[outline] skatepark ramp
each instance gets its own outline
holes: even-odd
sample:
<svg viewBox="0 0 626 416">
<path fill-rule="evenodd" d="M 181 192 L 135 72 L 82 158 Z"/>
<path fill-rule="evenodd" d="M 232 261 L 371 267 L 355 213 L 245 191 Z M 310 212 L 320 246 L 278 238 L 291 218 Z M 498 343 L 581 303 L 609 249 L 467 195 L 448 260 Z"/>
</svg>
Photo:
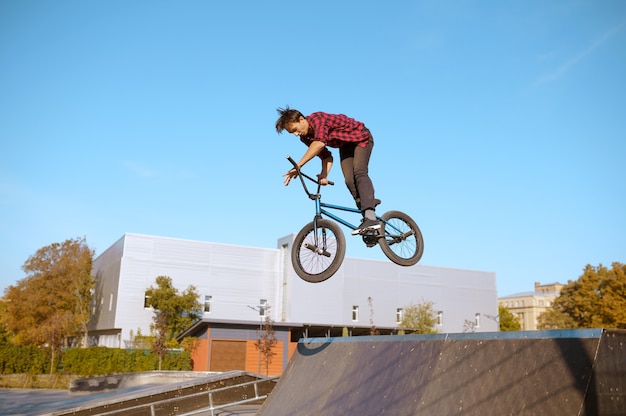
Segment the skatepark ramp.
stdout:
<svg viewBox="0 0 626 416">
<path fill-rule="evenodd" d="M 582 329 L 573 330 L 358 337 L 303 339 L 274 390 L 258 412 L 258 416 L 288 416 L 389 415 L 396 416 L 417 415 L 626 415 L 626 330 Z"/>
<path fill-rule="evenodd" d="M 277 377 L 263 377 L 243 371 L 230 371 L 200 378 L 163 384 L 130 387 L 119 390 L 115 389 L 93 395 L 68 397 L 65 401 L 50 409 L 35 414 L 39 415 L 53 416 L 70 415 L 78 416 L 101 415 L 115 416 L 202 415 L 210 415 L 225 414 L 221 411 L 240 405 L 261 404 L 276 384 Z M 93 378 L 88 380 L 100 382 L 99 378 Z M 233 414 L 227 411 L 226 414 Z"/>
</svg>

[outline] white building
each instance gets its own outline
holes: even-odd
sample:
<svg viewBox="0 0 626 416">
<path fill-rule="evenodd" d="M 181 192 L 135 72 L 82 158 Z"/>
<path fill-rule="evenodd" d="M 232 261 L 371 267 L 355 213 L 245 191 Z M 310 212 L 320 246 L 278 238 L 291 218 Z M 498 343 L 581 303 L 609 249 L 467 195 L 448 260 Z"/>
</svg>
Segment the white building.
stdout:
<svg viewBox="0 0 626 416">
<path fill-rule="evenodd" d="M 402 267 L 387 261 L 347 258 L 337 273 L 325 282 L 313 284 L 300 280 L 291 267 L 289 252 L 294 235 L 279 239 L 277 249 L 258 248 L 135 234 L 126 234 L 94 260 L 94 268 L 97 284 L 90 332 L 91 344 L 123 348 L 132 331 L 148 334 L 153 315 L 153 309 L 144 307 L 146 288 L 155 285 L 156 276 L 169 276 L 180 291 L 194 284 L 205 306 L 205 318 L 214 321 L 239 321 L 259 322 L 258 304 L 267 303 L 275 323 L 288 323 L 305 328 L 309 326 L 333 328 L 370 328 L 372 319 L 376 328 L 396 328 L 403 308 L 412 303 L 432 301 L 440 316 L 439 332 L 498 331 L 497 320 L 489 318 L 497 316 L 497 297 L 495 273 L 444 268 L 421 265 Z"/>
</svg>

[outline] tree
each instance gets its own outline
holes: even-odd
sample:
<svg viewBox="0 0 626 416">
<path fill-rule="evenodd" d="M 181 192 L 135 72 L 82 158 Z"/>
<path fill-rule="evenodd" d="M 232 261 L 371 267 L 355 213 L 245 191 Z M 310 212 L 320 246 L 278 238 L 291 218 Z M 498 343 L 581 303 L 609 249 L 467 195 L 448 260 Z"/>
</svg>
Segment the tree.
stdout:
<svg viewBox="0 0 626 416">
<path fill-rule="evenodd" d="M 380 335 L 380 333 L 376 327 L 374 320 L 374 314 L 373 301 L 372 297 L 368 297 L 368 305 L 370 312 L 370 335 L 374 336 L 376 335 Z"/>
<path fill-rule="evenodd" d="M 601 265 L 595 267 L 588 265 L 584 268 L 583 273 L 577 281 L 571 281 L 562 289 L 560 294 L 554 301 L 550 309 L 538 317 L 539 329 L 574 328 L 611 328 L 626 329 L 626 265 L 614 261 L 611 270 Z"/>
<path fill-rule="evenodd" d="M 275 353 L 274 348 L 278 342 L 275 336 L 275 332 L 273 326 L 274 323 L 269 312 L 270 308 L 269 304 L 265 306 L 265 319 L 262 326 L 262 331 L 259 332 L 259 339 L 256 341 L 255 346 L 262 357 L 266 370 L 266 376 L 269 376 L 269 365 Z"/>
<path fill-rule="evenodd" d="M 69 345 L 71 338 L 78 339 L 86 346 L 91 299 L 95 283 L 91 274 L 94 251 L 88 247 L 85 238 L 69 239 L 62 243 L 54 243 L 40 249 L 26 261 L 22 267 L 27 276 L 5 290 L 4 300 L 6 309 L 2 319 L 13 343 L 26 345 L 49 345 L 53 350 L 63 345 Z"/>
<path fill-rule="evenodd" d="M 148 298 L 148 305 L 154 308 L 155 312 L 152 327 L 155 333 L 155 345 L 163 343 L 165 345 L 176 344 L 175 338 L 199 319 L 202 315 L 202 306 L 199 301 L 199 296 L 194 285 L 190 285 L 184 292 L 180 293 L 173 285 L 172 280 L 169 276 L 158 276 L 156 279 L 156 287 L 150 286 L 145 293 Z"/>
<path fill-rule="evenodd" d="M 474 333 L 476 330 L 477 325 L 476 321 L 465 319 L 463 325 L 463 333 Z"/>
<path fill-rule="evenodd" d="M 7 306 L 6 308 L 6 303 L 1 300 L 0 301 L 0 346 L 1 346 L 8 343 L 9 341 L 9 335 L 6 327 L 5 320 L 6 313 Z"/>
<path fill-rule="evenodd" d="M 500 331 L 517 331 L 521 330 L 521 325 L 519 321 L 509 310 L 509 309 L 502 305 L 498 305 L 498 317 L 499 327 Z"/>
<path fill-rule="evenodd" d="M 437 320 L 437 313 L 433 307 L 435 302 L 422 300 L 420 303 L 416 304 L 411 303 L 403 309 L 403 313 L 400 326 L 405 332 L 420 334 L 430 334 L 439 333 L 436 328 Z"/>
<path fill-rule="evenodd" d="M 539 315 L 537 319 L 537 328 L 547 330 L 557 329 L 578 328 L 577 323 L 573 320 L 571 316 L 552 306 L 552 307 L 547 310 Z"/>
<path fill-rule="evenodd" d="M 157 355 L 158 359 L 158 370 L 162 370 L 162 363 L 168 351 L 168 344 L 167 346 L 168 338 L 168 329 L 167 325 L 169 313 L 168 311 L 164 311 L 155 314 L 154 321 L 151 327 L 152 330 L 155 334 L 151 348 L 151 351 Z"/>
</svg>

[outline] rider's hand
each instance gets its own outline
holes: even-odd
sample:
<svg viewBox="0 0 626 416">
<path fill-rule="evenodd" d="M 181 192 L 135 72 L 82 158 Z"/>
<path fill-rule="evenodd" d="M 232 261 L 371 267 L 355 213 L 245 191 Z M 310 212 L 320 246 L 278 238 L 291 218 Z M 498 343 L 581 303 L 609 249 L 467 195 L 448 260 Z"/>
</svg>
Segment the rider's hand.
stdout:
<svg viewBox="0 0 626 416">
<path fill-rule="evenodd" d="M 291 179 L 296 177 L 297 176 L 297 172 L 295 169 L 291 169 L 291 170 L 284 174 L 284 185 L 286 186 L 290 183 Z"/>
<path fill-rule="evenodd" d="M 320 185 L 324 186 L 328 185 L 329 181 L 328 181 L 327 177 L 324 176 L 320 174 L 318 174 L 317 177 L 318 177 L 318 181 Z"/>
</svg>

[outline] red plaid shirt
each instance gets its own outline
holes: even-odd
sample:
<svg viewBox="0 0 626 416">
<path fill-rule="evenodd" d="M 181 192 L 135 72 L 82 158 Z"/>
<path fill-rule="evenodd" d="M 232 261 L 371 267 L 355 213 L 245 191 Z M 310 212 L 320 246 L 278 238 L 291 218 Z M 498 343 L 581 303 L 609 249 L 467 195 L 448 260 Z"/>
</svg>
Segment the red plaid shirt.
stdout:
<svg viewBox="0 0 626 416">
<path fill-rule="evenodd" d="M 365 147 L 370 137 L 370 133 L 363 123 L 354 119 L 341 114 L 330 114 L 322 112 L 315 112 L 306 117 L 309 124 L 309 133 L 305 136 L 301 136 L 300 140 L 308 146 L 314 141 L 322 141 L 325 145 L 336 148 L 341 147 L 347 143 L 352 143 L 356 142 L 360 147 Z M 323 159 L 329 155 L 329 151 L 325 149 L 318 155 Z"/>
</svg>

